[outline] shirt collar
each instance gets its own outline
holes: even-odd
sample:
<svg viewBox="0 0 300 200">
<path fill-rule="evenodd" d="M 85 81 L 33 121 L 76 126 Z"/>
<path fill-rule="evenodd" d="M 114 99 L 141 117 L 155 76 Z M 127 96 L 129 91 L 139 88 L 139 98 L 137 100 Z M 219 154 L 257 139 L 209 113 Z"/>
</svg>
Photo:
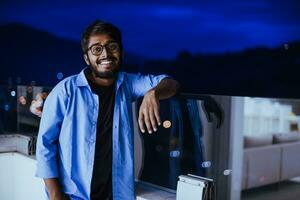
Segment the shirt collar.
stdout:
<svg viewBox="0 0 300 200">
<path fill-rule="evenodd" d="M 77 76 L 76 82 L 78 87 L 86 86 L 87 88 L 89 85 L 87 79 L 84 72 L 87 68 L 86 66 Z M 118 89 L 119 87 L 122 83 L 124 79 L 124 73 L 122 72 L 118 72 L 117 77 L 116 88 Z"/>
</svg>

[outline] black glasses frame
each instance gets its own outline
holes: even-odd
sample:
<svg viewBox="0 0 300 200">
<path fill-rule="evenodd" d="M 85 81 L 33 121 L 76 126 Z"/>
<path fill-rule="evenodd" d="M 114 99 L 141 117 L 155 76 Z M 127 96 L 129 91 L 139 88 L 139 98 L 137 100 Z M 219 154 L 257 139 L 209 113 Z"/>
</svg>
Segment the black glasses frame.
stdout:
<svg viewBox="0 0 300 200">
<path fill-rule="evenodd" d="M 120 44 L 118 42 L 112 41 L 113 42 L 109 42 L 106 44 L 102 45 L 99 43 L 94 44 L 88 48 L 85 52 L 86 53 L 91 50 L 94 46 L 99 46 L 101 47 L 101 51 L 98 53 L 96 54 L 92 52 L 94 51 L 91 51 L 92 54 L 96 56 L 97 56 L 101 55 L 105 47 L 106 51 L 112 52 L 112 53 L 116 52 L 120 50 Z M 117 47 L 116 50 L 112 50 L 106 47 L 110 44 L 112 43 L 117 44 L 118 49 Z"/>
</svg>

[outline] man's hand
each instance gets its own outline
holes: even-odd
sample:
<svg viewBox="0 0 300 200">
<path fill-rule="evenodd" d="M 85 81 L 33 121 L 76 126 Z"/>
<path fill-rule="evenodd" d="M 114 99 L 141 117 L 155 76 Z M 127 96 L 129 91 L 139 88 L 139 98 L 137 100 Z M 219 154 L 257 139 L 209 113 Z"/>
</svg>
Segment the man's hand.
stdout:
<svg viewBox="0 0 300 200">
<path fill-rule="evenodd" d="M 50 200 L 69 200 L 69 198 L 61 192 L 60 193 L 54 194 L 50 194 Z"/>
<path fill-rule="evenodd" d="M 49 196 L 50 196 L 50 200 L 69 200 L 69 198 L 62 192 L 60 184 L 58 178 L 51 178 L 47 179 L 44 179 L 45 184 L 48 190 Z"/>
<path fill-rule="evenodd" d="M 157 131 L 157 124 L 161 126 L 161 123 L 159 111 L 160 103 L 159 105 L 159 100 L 166 99 L 171 97 L 176 94 L 179 89 L 179 84 L 178 82 L 174 80 L 169 78 L 164 78 L 166 79 L 161 80 L 159 84 L 155 87 L 148 91 L 144 96 L 139 112 L 139 120 L 138 118 L 139 125 L 141 132 L 145 133 L 145 124 L 149 134 L 153 133 L 153 131 Z"/>
<path fill-rule="evenodd" d="M 144 95 L 144 97 L 142 103 L 140 107 L 139 114 L 139 120 L 138 118 L 139 125 L 141 132 L 145 133 L 145 124 L 149 134 L 153 133 L 153 131 L 157 131 L 157 124 L 160 125 L 161 123 L 159 111 L 160 104 L 159 103 L 159 99 L 154 89 L 150 90 Z"/>
</svg>

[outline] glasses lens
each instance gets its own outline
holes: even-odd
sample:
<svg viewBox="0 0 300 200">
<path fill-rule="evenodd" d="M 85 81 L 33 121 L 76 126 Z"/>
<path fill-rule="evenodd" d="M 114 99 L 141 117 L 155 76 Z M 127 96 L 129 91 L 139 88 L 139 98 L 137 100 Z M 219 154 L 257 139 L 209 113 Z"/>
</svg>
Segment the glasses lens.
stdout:
<svg viewBox="0 0 300 200">
<path fill-rule="evenodd" d="M 111 43 L 107 43 L 105 46 L 106 50 L 112 52 L 117 52 L 119 49 L 119 44 L 116 42 L 109 42 Z M 92 54 L 98 56 L 102 53 L 103 49 L 103 46 L 101 45 L 95 45 L 90 48 Z"/>
<path fill-rule="evenodd" d="M 102 53 L 103 47 L 100 45 L 96 45 L 91 48 L 91 53 L 94 55 L 100 55 Z"/>
<path fill-rule="evenodd" d="M 106 45 L 106 46 L 109 51 L 114 52 L 119 50 L 119 44 L 116 42 L 111 42 Z"/>
</svg>

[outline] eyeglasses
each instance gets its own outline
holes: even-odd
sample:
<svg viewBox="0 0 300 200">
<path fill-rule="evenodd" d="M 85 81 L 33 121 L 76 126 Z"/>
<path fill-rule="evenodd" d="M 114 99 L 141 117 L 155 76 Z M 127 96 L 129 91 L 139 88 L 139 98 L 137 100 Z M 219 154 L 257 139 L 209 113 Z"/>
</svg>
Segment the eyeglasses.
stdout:
<svg viewBox="0 0 300 200">
<path fill-rule="evenodd" d="M 98 43 L 93 45 L 86 50 L 87 53 L 90 49 L 93 55 L 97 56 L 101 55 L 101 52 L 102 54 L 104 48 L 106 48 L 106 50 L 112 52 L 110 53 L 114 53 L 118 51 L 119 51 L 120 47 L 120 45 L 116 42 L 110 42 L 104 45 L 102 45 Z"/>
</svg>

